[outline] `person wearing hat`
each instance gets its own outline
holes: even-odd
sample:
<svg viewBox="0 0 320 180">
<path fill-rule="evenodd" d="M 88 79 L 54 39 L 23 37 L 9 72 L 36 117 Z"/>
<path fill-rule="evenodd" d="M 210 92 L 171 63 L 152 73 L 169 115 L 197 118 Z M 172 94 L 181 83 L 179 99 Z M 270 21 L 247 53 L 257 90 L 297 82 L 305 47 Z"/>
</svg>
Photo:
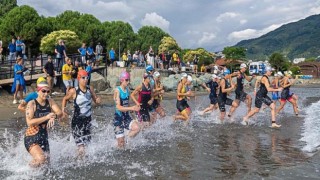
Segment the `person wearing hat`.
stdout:
<svg viewBox="0 0 320 180">
<path fill-rule="evenodd" d="M 231 74 L 230 70 L 226 69 L 225 68 L 223 75 L 224 77 L 220 79 L 219 86 L 220 86 L 218 98 L 218 104 L 220 111 L 220 120 L 223 121 L 226 113 L 226 105 L 231 106 L 229 113 L 230 115 L 233 114 L 233 113 L 238 106 L 238 104 L 233 100 L 227 97 L 228 93 L 229 93 L 233 90 L 235 86 L 233 83 L 231 77 L 232 79 L 233 74 Z"/>
<path fill-rule="evenodd" d="M 239 106 L 241 101 L 246 103 L 247 105 L 247 112 L 250 112 L 251 110 L 252 101 L 252 97 L 244 91 L 244 80 L 246 80 L 249 82 L 251 82 L 254 77 L 255 76 L 250 77 L 245 74 L 245 72 L 247 69 L 247 65 L 243 63 L 240 66 L 240 70 L 237 75 L 237 86 L 235 92 L 235 101 L 238 105 Z M 229 114 L 230 116 L 232 115 L 230 114 Z"/>
<path fill-rule="evenodd" d="M 152 77 L 150 74 L 146 73 L 144 73 L 143 77 L 144 79 L 141 85 L 138 85 L 135 89 L 131 94 L 130 96 L 137 106 L 140 107 L 140 110 L 138 114 L 140 121 L 142 121 L 144 127 L 147 127 L 151 125 L 154 121 L 154 119 L 151 119 L 150 116 L 150 110 L 152 110 L 152 104 L 154 99 L 153 94 L 153 93 L 150 82 L 152 78 Z M 136 95 L 138 95 L 138 99 L 136 99 Z"/>
<path fill-rule="evenodd" d="M 101 102 L 100 98 L 96 94 L 92 86 L 88 86 L 88 81 L 89 77 L 87 72 L 84 70 L 79 70 L 78 75 L 78 79 L 79 83 L 78 87 L 72 88 L 62 100 L 62 105 L 63 117 L 65 120 L 68 116 L 66 109 L 67 102 L 72 99 L 74 102 L 74 112 L 73 117 L 71 122 L 72 132 L 75 142 L 78 147 L 78 155 L 81 159 L 85 152 L 85 146 L 89 144 L 91 140 L 91 135 L 92 103 L 92 99 L 96 104 L 100 104 Z"/>
<path fill-rule="evenodd" d="M 49 153 L 48 128 L 53 127 L 55 123 L 55 119 L 60 118 L 62 115 L 61 109 L 58 106 L 53 99 L 49 99 L 47 98 L 50 91 L 50 87 L 46 81 L 41 81 L 37 86 L 37 90 L 38 96 L 37 98 L 28 102 L 26 110 L 26 122 L 28 127 L 25 133 L 24 141 L 25 147 L 31 155 L 33 159 L 30 163 L 30 166 L 34 167 L 38 167 L 48 162 L 49 157 Z"/>
<path fill-rule="evenodd" d="M 282 91 L 282 88 L 275 89 L 271 87 L 269 79 L 269 77 L 272 73 L 272 68 L 270 67 L 266 67 L 266 72 L 263 76 L 260 81 L 260 85 L 259 89 L 256 94 L 255 104 L 255 108 L 250 111 L 244 118 L 243 116 L 243 121 L 241 122 L 243 125 L 247 125 L 248 123 L 249 118 L 253 116 L 255 114 L 259 112 L 261 108 L 263 103 L 270 107 L 271 111 L 271 127 L 274 128 L 278 128 L 282 126 L 276 123 L 276 119 L 275 104 L 268 95 L 268 92 L 281 91 Z"/>
<path fill-rule="evenodd" d="M 20 104 L 19 104 L 18 108 L 21 112 L 25 112 L 26 108 L 27 105 L 29 101 L 36 99 L 38 96 L 38 92 L 36 91 L 34 92 L 32 92 L 28 94 L 25 98 L 26 99 L 21 100 Z M 36 86 L 42 86 L 43 82 L 47 82 L 47 80 L 43 77 L 39 77 L 37 80 L 36 84 L 38 85 Z M 50 88 L 50 85 L 49 86 Z"/>
<path fill-rule="evenodd" d="M 221 78 L 214 74 L 212 74 L 212 79 L 206 83 L 203 83 L 202 85 L 210 94 L 209 93 L 210 104 L 207 108 L 200 112 L 201 115 L 205 114 L 203 113 L 211 112 L 216 109 L 218 108 L 218 98 L 217 96 L 218 90 L 220 79 Z"/>
<path fill-rule="evenodd" d="M 287 71 L 286 70 L 285 75 L 282 80 L 281 86 L 283 89 L 283 91 L 281 93 L 281 99 L 279 108 L 276 109 L 276 114 L 277 114 L 282 110 L 288 100 L 292 105 L 293 109 L 296 116 L 298 116 L 298 109 L 297 102 L 296 98 L 292 97 L 294 96 L 294 94 L 290 92 L 290 87 L 294 84 L 297 79 L 297 77 L 292 81 L 289 80 L 292 78 L 292 73 L 291 71 Z"/>
<path fill-rule="evenodd" d="M 181 75 L 181 79 L 178 85 L 177 90 L 177 98 L 176 107 L 178 110 L 178 114 L 174 116 L 174 120 L 176 120 L 180 119 L 186 122 L 187 124 L 189 121 L 189 117 L 191 113 L 190 108 L 187 102 L 186 98 L 189 97 L 194 96 L 194 94 L 192 91 L 188 91 L 187 88 L 187 79 L 188 75 L 186 73 L 182 73 Z"/>
<path fill-rule="evenodd" d="M 154 112 L 152 112 L 152 117 L 156 119 L 157 114 L 159 114 L 161 118 L 165 117 L 166 115 L 164 110 L 161 104 L 162 97 L 164 93 L 163 85 L 161 83 L 160 77 L 160 73 L 157 71 L 153 73 L 153 77 L 155 84 L 154 91 L 153 89 L 154 100 L 152 106 Z"/>
<path fill-rule="evenodd" d="M 115 116 L 113 122 L 114 127 L 115 131 L 115 135 L 117 140 L 118 146 L 118 148 L 124 148 L 125 144 L 125 135 L 124 130 L 127 129 L 129 130 L 128 136 L 130 137 L 134 137 L 135 136 L 139 133 L 140 129 L 139 125 L 137 121 L 133 120 L 129 113 L 129 111 L 133 111 L 138 112 L 140 109 L 140 107 L 136 105 L 134 106 L 129 106 L 129 102 L 130 92 L 128 85 L 130 82 L 130 74 L 125 71 L 121 72 L 119 79 L 120 81 L 120 86 L 119 86 L 114 90 L 115 112 Z"/>
<path fill-rule="evenodd" d="M 272 87 L 275 89 L 279 88 L 280 86 L 280 82 L 281 82 L 283 78 L 283 75 L 280 71 L 274 74 L 274 78 L 271 83 Z M 275 104 L 276 104 L 276 103 L 278 100 L 281 104 L 280 97 L 282 96 L 280 96 L 278 91 L 274 91 L 276 92 L 272 92 L 272 99 Z"/>
</svg>

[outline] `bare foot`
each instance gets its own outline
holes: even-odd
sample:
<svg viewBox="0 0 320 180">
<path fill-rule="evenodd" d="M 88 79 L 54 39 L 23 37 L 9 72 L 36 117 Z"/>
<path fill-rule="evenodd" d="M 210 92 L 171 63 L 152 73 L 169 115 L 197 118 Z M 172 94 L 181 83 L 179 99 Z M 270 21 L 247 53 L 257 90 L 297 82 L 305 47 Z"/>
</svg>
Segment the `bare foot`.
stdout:
<svg viewBox="0 0 320 180">
<path fill-rule="evenodd" d="M 240 123 L 243 125 L 248 125 L 248 118 L 247 117 L 243 117 L 243 121 Z"/>
<path fill-rule="evenodd" d="M 271 127 L 274 128 L 280 128 L 282 126 L 275 123 L 272 123 Z"/>
</svg>

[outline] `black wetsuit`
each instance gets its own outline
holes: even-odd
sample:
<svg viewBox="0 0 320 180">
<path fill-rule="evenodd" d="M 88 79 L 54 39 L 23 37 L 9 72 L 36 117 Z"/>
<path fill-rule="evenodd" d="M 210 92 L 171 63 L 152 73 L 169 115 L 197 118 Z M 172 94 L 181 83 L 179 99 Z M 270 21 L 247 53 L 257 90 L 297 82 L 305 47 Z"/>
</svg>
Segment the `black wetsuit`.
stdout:
<svg viewBox="0 0 320 180">
<path fill-rule="evenodd" d="M 150 120 L 150 116 L 149 111 L 151 110 L 151 106 L 148 104 L 148 100 L 149 102 L 151 98 L 151 93 L 152 89 L 150 83 L 148 87 L 145 86 L 143 82 L 142 84 L 142 89 L 140 93 L 139 92 L 139 97 L 138 101 L 140 104 L 140 109 L 139 114 L 140 120 L 141 120 L 145 122 L 149 122 Z"/>
<path fill-rule="evenodd" d="M 268 92 L 268 91 L 264 83 L 261 82 L 260 85 L 260 87 L 257 93 L 256 92 L 255 107 L 256 107 L 260 109 L 262 107 L 262 103 L 264 103 L 269 106 L 272 104 L 272 100 L 267 96 Z M 262 78 L 266 77 L 270 84 L 270 82 L 268 76 L 264 75 L 263 76 L 261 79 L 262 81 Z"/>
<path fill-rule="evenodd" d="M 210 88 L 210 93 L 209 97 L 210 101 L 210 104 L 215 105 L 217 103 L 218 103 L 217 93 L 217 89 L 219 85 L 217 82 L 211 80 L 205 84 Z"/>
<path fill-rule="evenodd" d="M 288 101 L 292 99 L 293 94 L 291 93 L 290 92 L 290 87 L 292 86 L 287 86 L 289 87 L 284 88 L 281 93 L 281 101 L 287 101 L 288 99 Z"/>
<path fill-rule="evenodd" d="M 220 87 L 220 90 L 218 98 L 218 103 L 220 111 L 221 112 L 225 112 L 225 105 L 227 105 L 231 106 L 233 102 L 233 100 L 229 98 L 227 98 L 227 93 L 225 92 L 226 93 L 222 93 L 222 87 Z M 223 79 L 225 82 L 225 89 L 229 88 L 230 87 L 230 83 L 225 79 L 224 78 L 220 80 L 222 81 Z"/>
<path fill-rule="evenodd" d="M 33 126 L 29 126 L 26 132 L 24 139 L 25 148 L 26 148 L 28 152 L 32 146 L 35 145 L 39 145 L 44 152 L 49 152 L 49 144 L 48 139 L 47 126 L 48 120 L 38 125 Z M 42 106 L 36 101 L 38 100 L 34 100 L 36 105 L 36 109 L 34 113 L 34 118 L 40 118 L 45 116 L 51 113 L 51 109 L 50 104 L 48 99 L 46 99 L 45 104 L 46 105 Z"/>
<path fill-rule="evenodd" d="M 236 97 L 235 99 L 237 99 L 241 101 L 244 101 L 246 99 L 247 93 L 246 94 L 243 90 L 244 87 L 243 86 L 245 78 L 245 77 L 244 73 L 241 73 L 239 78 L 238 76 L 237 79 L 237 87 L 235 91 Z"/>
</svg>

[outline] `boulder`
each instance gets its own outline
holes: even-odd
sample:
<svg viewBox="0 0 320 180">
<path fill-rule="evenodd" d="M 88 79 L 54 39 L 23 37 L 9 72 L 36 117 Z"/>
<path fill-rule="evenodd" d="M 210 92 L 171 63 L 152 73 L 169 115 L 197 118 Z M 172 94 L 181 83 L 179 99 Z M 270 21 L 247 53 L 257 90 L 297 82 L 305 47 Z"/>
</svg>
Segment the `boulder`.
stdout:
<svg viewBox="0 0 320 180">
<path fill-rule="evenodd" d="M 103 91 L 103 90 L 107 89 L 107 82 L 103 76 L 95 72 L 94 71 L 91 75 L 90 85 L 94 87 L 95 90 L 99 92 L 99 91 Z"/>
<path fill-rule="evenodd" d="M 172 91 L 176 90 L 178 82 L 179 82 L 179 79 L 174 76 L 169 75 L 171 76 L 162 78 L 161 82 L 163 86 L 165 91 Z"/>
<path fill-rule="evenodd" d="M 113 76 L 111 75 L 105 78 L 108 80 L 106 81 L 108 85 L 108 88 L 114 89 L 115 87 L 120 85 L 120 82 L 118 77 L 117 76 Z"/>
<path fill-rule="evenodd" d="M 143 82 L 143 78 L 141 77 L 135 77 L 131 80 L 130 85 L 132 85 L 128 88 L 133 89 L 134 89 Z"/>
</svg>

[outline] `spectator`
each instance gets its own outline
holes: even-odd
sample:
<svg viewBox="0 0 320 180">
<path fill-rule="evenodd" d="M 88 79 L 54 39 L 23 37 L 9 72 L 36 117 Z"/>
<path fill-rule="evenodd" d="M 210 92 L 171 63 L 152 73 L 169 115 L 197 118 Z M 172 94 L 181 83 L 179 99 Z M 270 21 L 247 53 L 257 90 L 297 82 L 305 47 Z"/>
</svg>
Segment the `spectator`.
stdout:
<svg viewBox="0 0 320 180">
<path fill-rule="evenodd" d="M 147 66 L 146 65 L 144 57 L 144 53 L 143 55 L 142 51 L 140 51 L 139 56 L 139 61 L 138 66 L 143 67 Z"/>
<path fill-rule="evenodd" d="M 201 67 L 200 71 L 202 72 L 200 73 L 204 73 L 206 70 L 206 68 L 204 64 L 202 64 Z M 198 65 L 193 65 L 196 66 Z"/>
<path fill-rule="evenodd" d="M 132 63 L 138 65 L 139 60 L 139 56 L 138 51 L 134 51 L 136 52 L 134 53 L 132 58 L 133 58 L 132 62 L 134 62 Z"/>
<path fill-rule="evenodd" d="M 12 40 L 8 47 L 9 52 L 9 56 L 8 60 L 11 61 L 11 62 L 15 60 L 16 56 L 15 57 L 16 52 L 16 48 L 15 39 L 12 39 Z"/>
<path fill-rule="evenodd" d="M 65 46 L 62 40 L 61 39 L 58 41 L 58 45 L 55 48 L 56 59 L 57 61 L 56 68 L 57 68 L 56 70 L 59 74 L 61 71 L 62 66 L 64 63 L 64 58 L 67 58 Z"/>
<path fill-rule="evenodd" d="M 170 53 L 168 52 L 170 51 L 168 51 L 165 56 L 165 61 L 164 65 L 165 67 L 163 68 L 168 69 L 169 67 L 169 65 L 172 59 L 172 57 Z"/>
<path fill-rule="evenodd" d="M 26 51 L 26 47 L 25 43 L 22 43 L 21 47 L 22 49 L 22 57 L 25 62 L 27 60 Z"/>
<path fill-rule="evenodd" d="M 54 67 L 51 56 L 48 56 L 48 60 L 43 69 L 43 70 L 46 75 L 47 82 L 51 92 L 53 93 L 53 87 L 55 74 L 54 69 Z"/>
<path fill-rule="evenodd" d="M 125 52 L 124 52 L 122 56 L 122 59 L 125 64 L 125 65 L 123 66 L 128 67 L 128 58 Z"/>
<path fill-rule="evenodd" d="M 131 66 L 132 64 L 132 56 L 129 49 L 128 51 L 127 49 L 127 56 L 128 62 L 128 66 Z"/>
<path fill-rule="evenodd" d="M 67 94 L 69 90 L 73 87 L 72 79 L 71 77 L 73 73 L 72 74 L 72 70 L 71 59 L 70 58 L 66 58 L 66 63 L 67 64 L 63 65 L 62 70 L 62 79 L 64 84 L 66 88 L 66 90 L 65 94 Z"/>
<path fill-rule="evenodd" d="M 155 60 L 157 63 L 157 67 L 161 69 L 162 71 L 163 67 L 163 62 L 158 54 L 157 56 L 156 54 Z"/>
<path fill-rule="evenodd" d="M 81 65 L 82 67 L 86 66 L 86 60 L 87 50 L 86 45 L 84 42 L 82 45 L 78 50 L 78 53 L 79 51 L 81 58 L 81 60 L 80 63 L 81 61 Z"/>
<path fill-rule="evenodd" d="M 87 85 L 90 85 L 91 76 L 92 70 L 92 62 L 89 60 L 87 60 L 87 66 L 85 70 L 87 72 L 88 76 L 88 81 Z"/>
<path fill-rule="evenodd" d="M 147 55 L 147 63 L 150 65 L 154 67 L 155 63 L 154 61 L 155 57 L 154 51 L 151 49 L 153 48 L 151 48 Z"/>
<path fill-rule="evenodd" d="M 110 58 L 112 69 L 115 61 L 115 53 L 114 48 L 111 48 L 110 52 L 109 50 L 109 60 Z M 106 61 L 106 65 L 107 67 L 107 63 Z"/>
<path fill-rule="evenodd" d="M 23 98 L 23 91 L 26 92 L 26 86 L 23 73 L 24 69 L 23 65 L 23 60 L 20 56 L 19 58 L 18 56 L 16 64 L 14 66 L 14 81 L 12 87 L 11 92 L 14 93 L 14 97 L 13 104 L 17 104 L 18 103 L 17 99 L 17 95 L 19 91 L 21 101 Z"/>
<path fill-rule="evenodd" d="M 78 87 L 79 83 L 78 79 L 77 78 L 79 70 L 80 70 L 83 68 L 79 66 L 79 62 L 80 61 L 76 60 L 72 69 L 73 73 L 72 75 L 73 87 Z"/>
<path fill-rule="evenodd" d="M 16 57 L 20 57 L 23 58 L 22 51 L 22 45 L 23 43 L 21 39 L 20 40 L 20 36 L 17 36 L 16 45 Z"/>
<path fill-rule="evenodd" d="M 178 67 L 178 60 L 179 56 L 178 56 L 177 52 L 174 52 L 172 56 L 172 61 L 173 59 L 172 64 L 173 69 L 174 67 Z"/>
<path fill-rule="evenodd" d="M 95 56 L 93 48 L 93 44 L 92 44 L 87 48 L 87 52 L 88 58 L 93 64 L 94 67 L 95 64 Z"/>
<path fill-rule="evenodd" d="M 198 59 L 197 55 L 195 55 L 193 61 L 193 66 L 194 64 L 193 69 L 196 74 L 197 74 L 198 70 L 198 66 L 199 58 Z M 203 65 L 204 65 L 204 64 L 203 63 Z"/>
<path fill-rule="evenodd" d="M 99 41 L 98 44 L 96 46 L 95 52 L 96 56 L 96 60 L 100 60 L 100 56 L 101 56 L 103 52 L 103 48 L 100 43 Z"/>
</svg>

